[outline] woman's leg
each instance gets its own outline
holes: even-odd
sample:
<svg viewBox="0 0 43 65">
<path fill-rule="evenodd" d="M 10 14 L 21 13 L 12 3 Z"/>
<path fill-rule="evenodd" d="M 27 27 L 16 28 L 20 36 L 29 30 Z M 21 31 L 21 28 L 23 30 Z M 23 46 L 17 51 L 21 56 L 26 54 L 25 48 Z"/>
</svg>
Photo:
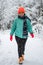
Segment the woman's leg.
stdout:
<svg viewBox="0 0 43 65">
<path fill-rule="evenodd" d="M 19 57 L 22 57 L 22 44 L 20 42 L 18 45 L 18 51 Z"/>
<path fill-rule="evenodd" d="M 22 60 L 24 60 L 24 57 L 25 47 L 27 39 L 26 37 L 26 39 L 22 39 Z"/>
<path fill-rule="evenodd" d="M 18 47 L 18 52 L 19 58 L 22 57 L 22 47 L 21 38 L 20 38 L 16 36 L 15 37 Z"/>
<path fill-rule="evenodd" d="M 18 60 L 20 64 L 23 62 L 22 55 L 22 47 L 21 38 L 19 38 L 15 36 L 15 38 L 17 42 L 18 47 L 18 51 L 19 59 Z"/>
<path fill-rule="evenodd" d="M 27 39 L 28 38 L 22 40 L 22 55 L 24 55 L 25 48 L 25 44 L 26 44 Z"/>
</svg>

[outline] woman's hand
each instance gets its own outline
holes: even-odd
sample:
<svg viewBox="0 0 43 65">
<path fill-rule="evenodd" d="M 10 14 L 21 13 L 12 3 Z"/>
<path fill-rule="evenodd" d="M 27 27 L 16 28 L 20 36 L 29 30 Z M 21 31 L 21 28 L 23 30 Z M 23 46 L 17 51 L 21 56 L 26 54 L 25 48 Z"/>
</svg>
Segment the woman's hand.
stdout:
<svg viewBox="0 0 43 65">
<path fill-rule="evenodd" d="M 30 34 L 32 38 L 34 38 L 34 34 L 32 33 Z"/>
<path fill-rule="evenodd" d="M 13 36 L 11 34 L 10 36 L 10 41 L 14 40 L 13 39 Z"/>
</svg>

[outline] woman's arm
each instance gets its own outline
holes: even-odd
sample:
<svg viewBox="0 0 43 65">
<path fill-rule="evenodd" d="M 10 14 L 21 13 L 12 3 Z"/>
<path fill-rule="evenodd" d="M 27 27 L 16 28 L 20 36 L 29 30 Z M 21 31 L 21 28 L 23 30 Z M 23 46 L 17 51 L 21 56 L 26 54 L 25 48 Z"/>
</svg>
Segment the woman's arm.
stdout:
<svg viewBox="0 0 43 65">
<path fill-rule="evenodd" d="M 12 25 L 10 35 L 13 35 L 16 29 L 16 21 L 15 19 Z"/>
</svg>

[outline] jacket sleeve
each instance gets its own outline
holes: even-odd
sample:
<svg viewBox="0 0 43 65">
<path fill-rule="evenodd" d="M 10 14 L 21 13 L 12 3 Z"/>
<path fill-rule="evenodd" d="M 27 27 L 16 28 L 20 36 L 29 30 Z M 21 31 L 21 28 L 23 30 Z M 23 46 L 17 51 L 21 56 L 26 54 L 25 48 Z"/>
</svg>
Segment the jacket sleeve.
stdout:
<svg viewBox="0 0 43 65">
<path fill-rule="evenodd" d="M 10 35 L 13 35 L 16 29 L 16 20 L 14 20 L 12 25 Z"/>
<path fill-rule="evenodd" d="M 28 24 L 27 28 L 28 26 L 28 31 L 29 33 L 33 33 L 31 22 L 32 21 L 28 19 L 28 23 L 27 26 Z"/>
</svg>

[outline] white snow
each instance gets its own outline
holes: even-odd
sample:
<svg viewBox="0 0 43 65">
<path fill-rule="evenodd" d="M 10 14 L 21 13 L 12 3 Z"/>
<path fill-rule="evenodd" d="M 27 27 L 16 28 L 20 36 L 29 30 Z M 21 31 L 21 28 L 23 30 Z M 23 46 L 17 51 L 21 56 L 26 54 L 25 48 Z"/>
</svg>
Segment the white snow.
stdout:
<svg viewBox="0 0 43 65">
<path fill-rule="evenodd" d="M 18 65 L 18 57 L 17 46 L 14 35 L 13 37 L 13 41 L 11 42 L 9 38 L 10 36 L 10 30 L 5 31 L 3 32 L 4 31 L 0 31 L 0 65 Z M 41 37 L 37 37 L 39 36 L 32 38 L 30 36 L 30 34 L 26 43 L 25 52 L 25 60 L 23 65 L 43 65 L 43 37 L 41 40 Z M 41 36 L 41 35 L 40 34 L 40 36 Z"/>
</svg>

